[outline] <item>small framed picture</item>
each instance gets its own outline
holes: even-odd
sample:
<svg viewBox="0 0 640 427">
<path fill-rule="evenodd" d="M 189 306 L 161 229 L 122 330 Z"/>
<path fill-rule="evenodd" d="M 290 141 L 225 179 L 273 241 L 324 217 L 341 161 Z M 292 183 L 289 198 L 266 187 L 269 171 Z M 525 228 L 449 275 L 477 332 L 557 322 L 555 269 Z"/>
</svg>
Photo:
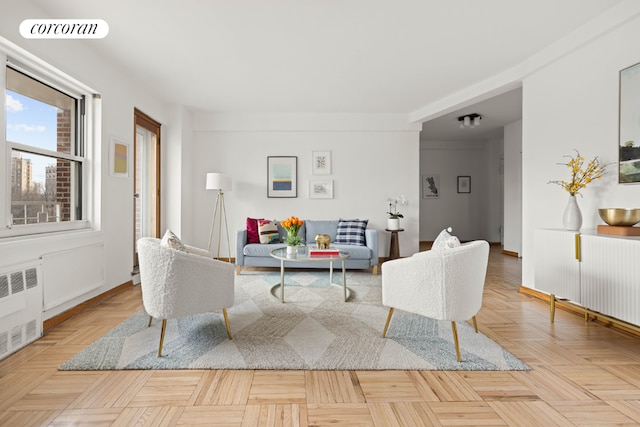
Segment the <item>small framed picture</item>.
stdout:
<svg viewBox="0 0 640 427">
<path fill-rule="evenodd" d="M 469 176 L 458 176 L 457 179 L 457 192 L 460 193 L 470 193 L 471 191 L 470 185 L 471 181 L 471 177 Z"/>
<path fill-rule="evenodd" d="M 297 197 L 297 156 L 268 156 L 268 171 L 267 196 L 270 198 L 282 198 L 289 197 L 293 198 Z"/>
<path fill-rule="evenodd" d="M 109 170 L 111 176 L 128 177 L 129 175 L 129 144 L 117 138 L 112 138 L 110 142 L 109 159 Z"/>
<path fill-rule="evenodd" d="M 315 199 L 329 199 L 333 198 L 333 180 L 309 180 L 309 197 Z"/>
<path fill-rule="evenodd" d="M 440 186 L 440 175 L 436 174 L 426 174 L 422 176 L 422 197 L 425 199 L 430 199 L 439 198 Z"/>
<path fill-rule="evenodd" d="M 331 151 L 313 151 L 312 156 L 312 173 L 315 175 L 331 175 Z"/>
</svg>

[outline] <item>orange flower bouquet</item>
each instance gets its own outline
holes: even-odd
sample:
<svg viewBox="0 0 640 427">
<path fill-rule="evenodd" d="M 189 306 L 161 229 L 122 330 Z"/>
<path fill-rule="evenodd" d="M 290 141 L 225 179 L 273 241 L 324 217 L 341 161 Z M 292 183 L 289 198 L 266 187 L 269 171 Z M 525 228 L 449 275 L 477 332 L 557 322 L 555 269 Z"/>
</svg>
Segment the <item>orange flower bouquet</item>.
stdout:
<svg viewBox="0 0 640 427">
<path fill-rule="evenodd" d="M 301 244 L 302 240 L 300 236 L 298 236 L 298 231 L 305 222 L 294 216 L 292 216 L 280 222 L 281 226 L 287 231 L 287 236 L 285 239 L 285 243 L 290 246 L 297 246 Z"/>
</svg>

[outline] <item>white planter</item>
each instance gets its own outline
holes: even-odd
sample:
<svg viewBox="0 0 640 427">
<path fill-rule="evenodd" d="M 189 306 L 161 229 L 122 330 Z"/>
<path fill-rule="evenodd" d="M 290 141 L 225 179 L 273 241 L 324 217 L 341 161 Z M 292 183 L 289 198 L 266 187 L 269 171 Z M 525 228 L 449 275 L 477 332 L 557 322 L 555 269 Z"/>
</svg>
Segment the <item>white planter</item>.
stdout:
<svg viewBox="0 0 640 427">
<path fill-rule="evenodd" d="M 286 248 L 286 252 L 288 257 L 292 257 L 296 255 L 297 255 L 298 246 L 287 246 Z"/>
<path fill-rule="evenodd" d="M 400 219 L 398 218 L 388 218 L 388 222 L 387 229 L 390 230 L 399 230 L 400 228 Z"/>
</svg>

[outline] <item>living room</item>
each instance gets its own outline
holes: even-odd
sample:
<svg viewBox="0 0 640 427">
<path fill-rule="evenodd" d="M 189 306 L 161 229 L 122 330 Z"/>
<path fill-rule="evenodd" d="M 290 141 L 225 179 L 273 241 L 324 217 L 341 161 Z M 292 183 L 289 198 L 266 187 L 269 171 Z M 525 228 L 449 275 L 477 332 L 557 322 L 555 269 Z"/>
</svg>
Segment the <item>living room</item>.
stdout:
<svg viewBox="0 0 640 427">
<path fill-rule="evenodd" d="M 215 171 L 232 174 L 235 189 L 227 194 L 230 230 L 241 228 L 247 215 L 281 218 L 294 214 L 300 217 L 368 217 L 370 226 L 382 231 L 385 226 L 386 198 L 404 195 L 408 198 L 400 243 L 401 254 L 415 253 L 420 239 L 421 203 L 420 177 L 422 173 L 419 162 L 421 122 L 521 86 L 523 91 L 522 172 L 522 230 L 523 286 L 534 288 L 533 269 L 533 231 L 538 228 L 557 227 L 566 203 L 566 195 L 546 183 L 563 175 L 557 163 L 578 148 L 586 157 L 599 156 L 606 164 L 617 161 L 618 98 L 618 71 L 637 62 L 630 51 L 617 48 L 636 29 L 629 20 L 634 11 L 632 3 L 622 2 L 572 34 L 512 68 L 453 93 L 437 102 L 405 113 L 211 113 L 165 102 L 148 91 L 138 81 L 123 77 L 121 70 L 98 55 L 85 41 L 66 40 L 64 46 L 74 45 L 74 49 L 56 48 L 48 42 L 21 38 L 17 24 L 27 17 L 42 14 L 36 5 L 28 2 L 3 14 L 3 28 L 13 29 L 3 36 L 101 92 L 103 120 L 100 148 L 93 153 L 106 164 L 110 139 L 116 137 L 130 142 L 132 110 L 135 106 L 163 123 L 162 172 L 163 228 L 171 228 L 187 242 L 205 247 L 214 200 L 204 187 L 205 173 Z M 12 239 L 2 243 L 4 263 L 9 265 L 40 257 L 44 253 L 66 250 L 98 242 L 104 242 L 104 283 L 50 311 L 46 316 L 54 316 L 79 302 L 130 281 L 132 241 L 130 180 L 110 177 L 105 171 L 94 179 L 97 187 L 92 200 L 94 232 L 73 236 L 39 239 Z M 617 184 L 615 167 L 597 185 L 597 198 L 588 193 L 579 201 L 585 216 L 584 228 L 594 228 L 599 222 L 597 207 L 626 206 L 636 197 L 637 187 Z M 298 156 L 299 197 L 283 201 L 266 197 L 266 157 L 272 155 Z M 334 199 L 325 200 L 307 199 L 312 150 L 331 150 L 334 169 Z M 388 235 L 381 233 L 380 250 L 388 248 Z M 586 67 L 584 61 L 595 62 Z"/>
<path fill-rule="evenodd" d="M 88 300 L 132 281 L 133 221 L 132 177 L 114 177 L 107 172 L 112 138 L 132 144 L 134 107 L 162 123 L 162 229 L 171 228 L 184 242 L 206 248 L 215 198 L 205 187 L 205 174 L 216 170 L 233 176 L 233 189 L 225 194 L 230 231 L 242 228 L 246 217 L 284 218 L 293 215 L 303 218 L 368 218 L 370 227 L 380 231 L 380 257 L 388 256 L 389 234 L 385 233 L 387 198 L 405 195 L 409 201 L 403 210 L 400 251 L 405 257 L 418 251 L 420 240 L 431 240 L 424 224 L 430 217 L 422 197 L 421 176 L 426 173 L 445 175 L 450 167 L 442 164 L 442 170 L 424 169 L 421 163 L 420 133 L 424 123 L 518 88 L 522 89 L 521 246 L 514 250 L 522 257 L 522 286 L 535 290 L 534 232 L 541 228 L 560 228 L 568 194 L 547 181 L 566 178 L 567 171 L 559 164 L 577 148 L 587 159 L 596 156 L 610 165 L 604 178 L 593 183 L 578 201 L 584 217 L 583 229 L 593 229 L 599 224 L 598 207 L 637 207 L 640 186 L 618 184 L 619 71 L 640 62 L 640 55 L 628 45 L 640 35 L 640 6 L 634 1 L 592 1 L 583 10 L 582 22 L 572 21 L 572 30 L 532 51 L 510 55 L 510 62 L 491 57 L 492 68 L 473 57 L 482 73 L 466 75 L 463 81 L 445 84 L 453 89 L 420 99 L 407 100 L 403 111 L 386 111 L 383 99 L 394 99 L 393 80 L 378 81 L 382 97 L 370 108 L 355 111 L 354 104 L 337 105 L 333 110 L 279 109 L 286 95 L 269 91 L 255 109 L 228 104 L 228 110 L 176 103 L 158 89 L 162 76 L 153 81 L 121 66 L 128 58 L 101 45 L 101 40 L 43 40 L 22 38 L 18 29 L 22 20 L 37 17 L 75 17 L 90 12 L 71 2 L 55 14 L 44 1 L 25 1 L 4 8 L 0 18 L 0 53 L 37 65 L 46 64 L 79 81 L 100 96 L 101 120 L 91 147 L 92 174 L 89 196 L 89 230 L 33 236 L 1 236 L 0 241 L 0 263 L 3 267 L 22 264 L 53 253 L 68 252 L 84 257 L 86 247 L 100 247 L 86 257 L 100 271 L 79 277 L 77 283 L 51 284 L 43 320 L 50 319 Z M 297 156 L 298 197 L 289 199 L 267 198 L 267 156 Z M 309 199 L 312 151 L 331 151 L 334 195 L 332 199 Z M 251 69 L 238 76 L 252 88 L 242 95 L 248 100 L 259 85 L 268 86 L 275 73 L 265 69 L 263 78 L 252 77 Z M 464 57 L 468 49 L 480 57 L 484 48 L 465 35 L 465 44 L 454 50 Z M 491 232 L 472 230 L 460 239 L 496 239 L 494 226 Z M 137 42 L 122 36 L 112 21 L 109 36 L 124 44 Z M 216 69 L 187 72 L 185 79 L 209 74 L 215 80 Z M 105 3 L 90 13 L 107 20 L 109 4 Z M 343 92 L 359 78 L 344 71 Z M 72 259 L 57 267 L 63 270 L 76 270 L 76 262 Z M 159 48 L 157 54 L 169 64 L 173 53 Z M 331 65 L 324 72 L 338 74 L 341 66 Z M 432 78 L 444 82 L 454 71 Z M 221 82 L 220 98 L 229 98 Z M 472 195 L 481 190 L 472 179 Z M 460 64 L 473 69 L 471 59 Z M 505 205 L 514 201 L 505 194 Z M 457 170 L 454 175 L 470 175 Z"/>
</svg>

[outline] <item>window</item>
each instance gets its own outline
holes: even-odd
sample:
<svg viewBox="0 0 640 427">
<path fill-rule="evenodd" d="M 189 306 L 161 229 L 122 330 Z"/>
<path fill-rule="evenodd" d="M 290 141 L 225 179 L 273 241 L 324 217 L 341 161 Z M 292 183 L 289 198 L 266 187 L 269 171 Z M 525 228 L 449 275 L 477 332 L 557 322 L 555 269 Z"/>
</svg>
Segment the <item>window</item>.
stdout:
<svg viewBox="0 0 640 427">
<path fill-rule="evenodd" d="M 6 68 L 0 72 L 5 78 L 4 98 L 5 104 L 3 131 L 1 161 L 7 165 L 6 172 L 0 173 L 0 225 L 0 236 L 21 235 L 73 229 L 87 227 L 87 171 L 89 167 L 86 155 L 85 95 L 81 91 L 63 90 L 69 87 L 68 81 L 56 80 L 62 73 L 44 71 L 37 73 L 7 60 Z"/>
</svg>

